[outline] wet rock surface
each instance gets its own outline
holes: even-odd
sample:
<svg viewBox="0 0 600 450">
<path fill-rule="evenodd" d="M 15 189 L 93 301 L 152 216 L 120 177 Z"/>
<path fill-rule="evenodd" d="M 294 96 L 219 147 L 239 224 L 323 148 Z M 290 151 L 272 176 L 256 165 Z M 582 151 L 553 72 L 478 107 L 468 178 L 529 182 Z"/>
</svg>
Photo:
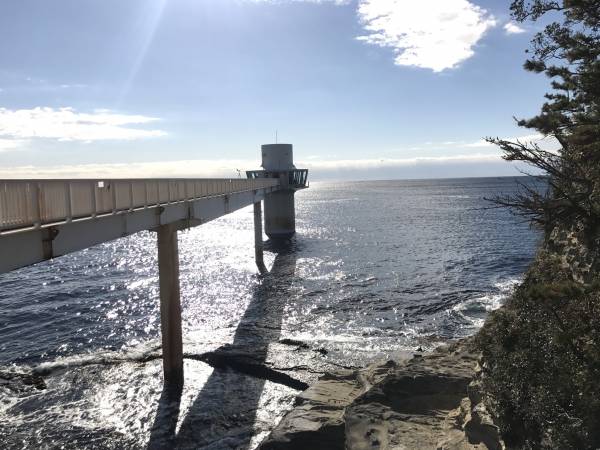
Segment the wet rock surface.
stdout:
<svg viewBox="0 0 600 450">
<path fill-rule="evenodd" d="M 327 375 L 297 397 L 297 405 L 280 423 L 259 448 L 266 450 L 315 448 L 349 450 L 388 449 L 425 449 L 443 450 L 504 449 L 498 430 L 482 403 L 481 394 L 473 380 L 477 370 L 477 355 L 469 351 L 467 341 L 439 348 L 431 354 L 421 355 L 397 363 L 390 361 L 357 371 L 343 371 Z"/>
</svg>

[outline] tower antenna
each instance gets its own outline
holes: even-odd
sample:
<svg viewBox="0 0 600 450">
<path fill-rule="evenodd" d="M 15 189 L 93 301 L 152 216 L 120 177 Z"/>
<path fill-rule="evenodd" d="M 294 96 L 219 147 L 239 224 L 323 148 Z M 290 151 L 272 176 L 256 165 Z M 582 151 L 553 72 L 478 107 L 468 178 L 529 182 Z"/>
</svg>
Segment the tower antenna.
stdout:
<svg viewBox="0 0 600 450">
<path fill-rule="evenodd" d="M 277 145 L 278 141 L 278 131 L 276 128 L 275 133 L 275 142 Z"/>
</svg>

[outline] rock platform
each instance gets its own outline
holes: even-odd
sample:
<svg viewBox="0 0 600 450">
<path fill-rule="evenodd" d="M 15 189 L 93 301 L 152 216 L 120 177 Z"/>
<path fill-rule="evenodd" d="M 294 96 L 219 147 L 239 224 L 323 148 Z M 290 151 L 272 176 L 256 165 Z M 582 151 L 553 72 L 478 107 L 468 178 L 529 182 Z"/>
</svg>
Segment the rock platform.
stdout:
<svg viewBox="0 0 600 450">
<path fill-rule="evenodd" d="M 497 427 L 486 410 L 478 380 L 478 355 L 471 351 L 467 340 L 438 348 L 430 354 L 417 353 L 412 358 L 398 362 L 390 361 L 372 365 L 364 369 L 339 371 L 325 375 L 298 396 L 295 408 L 290 411 L 259 447 L 263 450 L 304 450 L 308 449 L 355 450 L 430 450 L 500 450 L 505 448 Z"/>
</svg>

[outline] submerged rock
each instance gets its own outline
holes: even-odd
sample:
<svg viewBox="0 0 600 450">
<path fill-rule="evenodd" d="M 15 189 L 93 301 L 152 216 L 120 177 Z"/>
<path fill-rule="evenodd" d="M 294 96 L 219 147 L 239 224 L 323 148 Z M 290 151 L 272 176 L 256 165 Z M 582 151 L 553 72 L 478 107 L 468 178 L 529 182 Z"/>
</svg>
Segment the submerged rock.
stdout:
<svg viewBox="0 0 600 450">
<path fill-rule="evenodd" d="M 37 374 L 33 373 L 28 373 L 11 370 L 0 370 L 0 385 L 10 390 L 17 392 L 25 392 L 31 390 L 31 388 L 35 388 L 37 390 L 42 390 L 47 388 L 43 378 Z"/>
</svg>

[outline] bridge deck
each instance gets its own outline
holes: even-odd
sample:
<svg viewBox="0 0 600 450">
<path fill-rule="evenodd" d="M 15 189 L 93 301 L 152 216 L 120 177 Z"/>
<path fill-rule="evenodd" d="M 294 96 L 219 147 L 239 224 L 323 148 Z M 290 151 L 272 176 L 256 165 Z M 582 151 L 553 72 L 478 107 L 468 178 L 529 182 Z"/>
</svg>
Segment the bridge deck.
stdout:
<svg viewBox="0 0 600 450">
<path fill-rule="evenodd" d="M 0 273 L 8 271 L 114 239 L 168 224 L 181 228 L 198 225 L 261 200 L 268 193 L 279 189 L 279 180 L 275 179 L 100 179 L 86 180 L 76 179 L 72 180 L 0 180 Z"/>
</svg>

